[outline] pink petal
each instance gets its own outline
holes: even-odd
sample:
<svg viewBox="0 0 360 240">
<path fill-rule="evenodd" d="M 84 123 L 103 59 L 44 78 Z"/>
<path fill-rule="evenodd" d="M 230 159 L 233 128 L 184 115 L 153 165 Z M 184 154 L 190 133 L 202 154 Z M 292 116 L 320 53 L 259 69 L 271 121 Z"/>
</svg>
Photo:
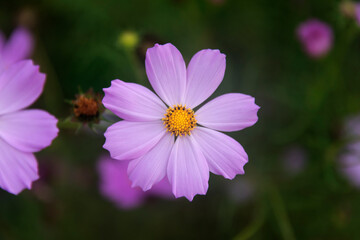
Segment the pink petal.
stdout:
<svg viewBox="0 0 360 240">
<path fill-rule="evenodd" d="M 163 117 L 166 112 L 166 107 L 164 103 L 152 92 L 148 89 L 138 84 L 132 83 L 127 83 L 120 80 L 113 80 L 110 88 L 104 89 L 105 95 L 102 102 L 103 102 L 104 106 L 121 118 L 130 121 L 150 121 L 159 120 Z"/>
<path fill-rule="evenodd" d="M 99 176 L 100 180 L 100 190 L 103 195 L 111 201 L 115 203 L 118 207 L 122 208 L 127 209 L 133 208 L 138 206 L 144 201 L 145 197 L 145 193 L 139 188 L 132 188 L 131 183 L 127 175 L 126 168 L 127 170 L 128 162 L 126 161 L 119 161 L 112 159 L 109 157 L 102 157 L 98 165 Z"/>
<path fill-rule="evenodd" d="M 146 72 L 149 80 L 152 86 L 155 91 L 167 105 L 172 106 L 178 104 L 183 104 L 183 99 L 185 91 L 186 85 L 186 67 L 185 63 L 181 54 L 176 47 L 169 43 L 164 45 L 155 44 L 154 47 L 147 50 L 145 63 L 146 67 Z"/>
<path fill-rule="evenodd" d="M 33 64 L 31 60 L 25 60 L 12 65 L 0 75 L 0 114 L 12 112 L 22 109 L 30 105 L 39 97 L 42 92 L 45 81 L 45 74 L 39 73 L 39 67 Z"/>
<path fill-rule="evenodd" d="M 205 158 L 200 149 L 200 148 L 192 136 L 185 136 L 183 137 L 178 137 L 172 150 L 170 155 L 169 162 L 167 170 L 168 179 L 172 185 L 172 190 L 175 197 L 179 197 L 184 196 L 190 201 L 192 201 L 193 197 L 197 194 L 205 195 L 207 191 L 208 187 L 209 173 L 209 168 Z"/>
<path fill-rule="evenodd" d="M 214 99 L 207 103 L 202 107 L 195 113 L 197 121 L 200 125 L 217 130 L 226 132 L 237 131 L 245 128 L 251 126 L 256 123 L 258 119 L 257 112 L 259 108 L 255 103 L 255 99 L 252 97 L 244 94 L 236 93 L 232 93 L 228 94 L 225 94 Z"/>
<path fill-rule="evenodd" d="M 157 183 L 161 180 L 166 176 L 166 171 L 171 150 L 174 144 L 174 137 L 170 134 L 165 134 L 159 142 L 149 151 L 146 154 L 139 158 L 130 162 L 128 170 L 129 178 L 133 183 L 133 186 L 137 186 L 141 187 L 145 191 L 151 189 L 153 185 Z"/>
<path fill-rule="evenodd" d="M 232 138 L 222 133 L 209 129 L 201 127 L 198 127 L 192 131 L 192 135 L 200 147 L 202 152 L 206 159 L 209 166 L 210 171 L 216 174 L 224 176 L 225 178 L 232 179 L 238 174 L 244 174 L 244 166 L 248 161 L 248 157 L 242 146 L 238 142 Z"/>
<path fill-rule="evenodd" d="M 226 57 L 223 53 L 222 55 L 219 50 L 206 49 L 200 51 L 193 56 L 189 64 L 187 71 L 187 84 L 185 98 L 185 102 L 188 107 L 194 108 L 200 104 L 204 101 L 215 91 L 222 81 L 224 76 L 226 65 Z"/>
<path fill-rule="evenodd" d="M 104 135 L 105 135 L 106 141 L 103 147 L 108 150 L 113 158 L 119 160 L 129 160 L 141 157 L 142 156 L 155 146 L 166 132 L 166 131 L 161 121 L 145 122 L 137 122 L 121 121 L 114 124 L 108 128 Z"/>
<path fill-rule="evenodd" d="M 50 145 L 53 139 L 57 136 L 58 132 L 58 128 L 56 127 L 57 121 L 55 117 L 44 111 L 40 110 L 23 110 L 20 111 L 3 115 L 0 116 L 0 136 L 6 141 L 14 147 L 21 151 L 26 152 L 34 152 L 39 151 L 44 148 Z"/>
<path fill-rule="evenodd" d="M 12 34 L 6 45 L 4 46 L 3 53 L 2 51 L 3 55 L 2 57 L 7 64 L 12 64 L 18 61 L 23 60 L 29 57 L 32 51 L 33 47 L 33 40 L 32 36 L 30 32 L 24 28 L 17 28 Z"/>
<path fill-rule="evenodd" d="M 21 192 L 25 188 L 31 189 L 32 182 L 38 179 L 38 175 L 37 164 L 36 160 L 33 154 L 29 153 L 22 152 L 16 149 L 10 145 L 0 138 L 0 187 L 9 192 L 13 194 L 17 194 Z"/>
</svg>

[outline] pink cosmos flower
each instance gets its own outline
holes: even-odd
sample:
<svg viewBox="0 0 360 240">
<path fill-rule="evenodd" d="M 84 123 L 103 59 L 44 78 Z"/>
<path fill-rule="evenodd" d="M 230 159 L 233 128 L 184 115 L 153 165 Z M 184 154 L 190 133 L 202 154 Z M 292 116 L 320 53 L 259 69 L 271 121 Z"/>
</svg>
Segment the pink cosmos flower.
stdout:
<svg viewBox="0 0 360 240">
<path fill-rule="evenodd" d="M 166 198 L 171 198 L 171 187 L 167 180 L 165 179 L 156 184 L 151 190 L 147 192 L 143 192 L 140 188 L 132 188 L 131 183 L 127 175 L 128 161 L 118 161 L 106 156 L 101 157 L 98 165 L 98 169 L 100 176 L 100 190 L 103 195 L 116 204 L 119 208 L 128 209 L 136 207 L 140 205 L 145 201 L 148 196 L 158 196 Z"/>
<path fill-rule="evenodd" d="M 57 136 L 58 130 L 56 126 L 57 122 L 56 118 L 44 111 L 40 110 L 23 110 L 36 100 L 42 92 L 45 81 L 45 75 L 39 72 L 39 67 L 34 65 L 31 60 L 24 60 L 6 67 L 0 74 L 0 157 L 0 187 L 13 194 L 17 194 L 25 188 L 30 189 L 32 182 L 38 179 L 38 175 L 37 162 L 33 153 L 38 151 L 50 145 L 53 139 Z"/>
<path fill-rule="evenodd" d="M 5 68 L 9 67 L 10 65 L 15 63 L 21 60 L 27 59 L 30 55 L 32 51 L 33 47 L 33 39 L 30 33 L 24 28 L 17 28 L 12 34 L 9 40 L 7 42 L 2 32 L 0 32 L 0 71 Z"/>
<path fill-rule="evenodd" d="M 306 53 L 310 56 L 314 58 L 319 58 L 325 56 L 331 48 L 333 44 L 333 33 L 331 27 L 325 23 L 316 19 L 311 19 L 301 24 L 297 29 L 297 36 L 303 47 Z"/>
<path fill-rule="evenodd" d="M 146 55 L 146 73 L 153 88 L 158 96 L 143 86 L 133 83 L 127 83 L 120 80 L 113 80 L 111 86 L 104 90 L 105 94 L 102 104 L 124 120 L 116 123 L 109 127 L 105 133 L 106 141 L 103 147 L 108 150 L 113 158 L 119 160 L 131 160 L 128 169 L 129 178 L 135 186 L 139 186 L 145 191 L 167 176 L 172 188 L 173 194 L 177 197 L 185 196 L 191 201 L 196 194 L 206 194 L 208 187 L 209 171 L 231 179 L 237 174 L 244 174 L 244 165 L 248 162 L 248 157 L 242 146 L 232 138 L 218 131 L 228 132 L 241 130 L 256 123 L 258 119 L 257 112 L 259 108 L 254 102 L 254 97 L 238 93 L 225 94 L 210 101 L 194 112 L 194 110 L 212 94 L 222 81 L 225 71 L 225 55 L 216 50 L 207 49 L 200 51 L 193 56 L 187 68 L 181 54 L 176 47 L 169 43 L 164 45 L 156 45 L 152 48 L 148 49 Z"/>
</svg>

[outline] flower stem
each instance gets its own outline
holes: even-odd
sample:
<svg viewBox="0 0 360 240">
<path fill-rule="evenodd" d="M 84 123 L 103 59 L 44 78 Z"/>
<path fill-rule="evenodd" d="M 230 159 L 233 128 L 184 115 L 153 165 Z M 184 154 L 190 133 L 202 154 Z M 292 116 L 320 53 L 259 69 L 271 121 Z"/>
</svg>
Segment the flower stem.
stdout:
<svg viewBox="0 0 360 240">
<path fill-rule="evenodd" d="M 254 236 L 257 231 L 258 231 L 265 221 L 267 208 L 266 210 L 266 204 L 263 202 L 261 202 L 259 208 L 256 208 L 256 210 L 254 213 L 254 217 L 252 222 L 242 231 L 234 237 L 234 240 L 245 240 L 249 239 L 253 236 Z"/>
<path fill-rule="evenodd" d="M 280 229 L 282 235 L 284 240 L 295 240 L 295 238 L 290 221 L 289 220 L 284 204 L 283 200 L 278 190 L 275 186 L 271 185 L 269 185 L 269 192 L 270 204 L 271 204 L 274 211 L 275 216 L 278 222 Z"/>
</svg>

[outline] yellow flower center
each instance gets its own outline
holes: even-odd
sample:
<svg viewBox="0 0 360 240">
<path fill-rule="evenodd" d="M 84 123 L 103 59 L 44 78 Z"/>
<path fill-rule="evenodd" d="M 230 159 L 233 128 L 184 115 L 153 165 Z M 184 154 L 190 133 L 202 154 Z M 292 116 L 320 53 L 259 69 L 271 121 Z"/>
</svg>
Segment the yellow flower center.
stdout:
<svg viewBox="0 0 360 240">
<path fill-rule="evenodd" d="M 162 119 L 168 131 L 177 136 L 183 136 L 190 135 L 191 130 L 193 130 L 196 126 L 196 122 L 197 122 L 195 118 L 194 112 L 191 108 L 186 108 L 186 105 L 182 106 L 183 105 L 178 105 L 176 106 L 170 107 L 168 108 L 164 118 Z"/>
</svg>

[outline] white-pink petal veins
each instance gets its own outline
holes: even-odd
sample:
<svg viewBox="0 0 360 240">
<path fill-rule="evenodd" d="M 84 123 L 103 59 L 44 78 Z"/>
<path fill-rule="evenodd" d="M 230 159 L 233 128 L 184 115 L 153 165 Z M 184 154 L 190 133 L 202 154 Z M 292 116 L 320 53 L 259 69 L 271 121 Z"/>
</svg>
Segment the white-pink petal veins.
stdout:
<svg viewBox="0 0 360 240">
<path fill-rule="evenodd" d="M 33 181 L 38 180 L 38 172 L 36 159 L 32 153 L 28 153 L 20 151 L 10 145 L 6 142 L 0 138 L 0 156 L 1 154 L 0 163 L 0 187 L 5 190 L 13 194 L 17 194 L 26 188 L 30 189 Z"/>
<path fill-rule="evenodd" d="M 195 113 L 197 121 L 200 125 L 217 130 L 222 131 L 229 132 L 234 131 L 238 131 L 251 126 L 257 122 L 258 118 L 257 114 L 259 107 L 255 103 L 255 99 L 248 95 L 237 93 L 228 93 L 220 96 L 214 99 L 207 103 L 203 106 Z"/>
<path fill-rule="evenodd" d="M 130 160 L 138 158 L 142 156 L 155 146 L 166 132 L 166 131 L 161 121 L 143 122 L 131 122 L 123 120 L 125 121 L 120 121 L 110 126 L 104 134 L 106 139 L 105 143 L 103 147 L 109 151 L 112 158 L 119 160 Z"/>
<path fill-rule="evenodd" d="M 46 75 L 39 72 L 39 66 L 34 65 L 31 60 L 24 60 L 12 65 L 7 70 L 3 71 L 0 75 L 0 114 L 12 112 L 22 109 L 30 105 L 39 97 L 42 92 L 45 81 Z"/>
<path fill-rule="evenodd" d="M 128 169 L 129 178 L 132 182 L 133 187 L 137 186 L 141 187 L 145 191 L 151 189 L 153 185 L 161 181 L 166 175 L 167 168 L 169 156 L 171 151 L 174 144 L 174 136 L 169 134 L 165 134 L 159 142 L 151 150 L 141 157 L 130 162 Z"/>
<path fill-rule="evenodd" d="M 222 81 L 224 76 L 226 65 L 226 56 L 218 50 L 205 49 L 200 51 L 193 56 L 188 66 L 187 71 L 187 84 L 185 98 L 185 103 L 189 108 L 194 108 L 200 104 L 208 98 L 218 87 Z"/>
<path fill-rule="evenodd" d="M 104 89 L 105 95 L 102 101 L 104 106 L 121 118 L 125 120 L 132 121 L 149 121 L 160 120 L 163 116 L 167 109 L 164 103 L 151 91 L 145 87 L 138 84 L 132 83 L 127 83 L 120 80 L 113 80 L 109 88 Z"/>
<path fill-rule="evenodd" d="M 57 136 L 58 132 L 58 128 L 56 127 L 57 121 L 55 117 L 44 111 L 40 110 L 22 110 L 20 111 L 3 115 L 0 116 L 0 137 L 7 141 L 11 145 L 21 151 L 28 152 L 36 152 L 50 145 L 53 139 Z"/>
<path fill-rule="evenodd" d="M 245 151 L 241 145 L 237 141 L 230 137 L 220 132 L 213 130 L 201 127 L 197 127 L 192 133 L 192 135 L 198 144 L 207 161 L 209 168 L 212 173 L 224 176 L 225 178 L 232 179 L 238 174 L 244 174 L 244 166 L 248 161 L 248 157 Z"/>
<path fill-rule="evenodd" d="M 168 106 L 172 106 L 178 104 L 183 104 L 183 99 L 185 91 L 186 85 L 186 67 L 185 63 L 181 54 L 176 47 L 169 43 L 164 45 L 155 44 L 154 47 L 147 50 L 145 63 L 147 76 L 152 86 L 155 91 L 160 97 Z"/>
<path fill-rule="evenodd" d="M 192 201 L 193 197 L 198 194 L 205 195 L 207 191 L 208 187 L 209 173 L 209 168 L 205 158 L 198 145 L 191 135 L 184 137 L 178 137 L 175 143 L 171 152 L 167 170 L 168 179 L 172 185 L 172 190 L 175 197 L 180 197 L 185 196 L 188 200 Z"/>
</svg>

